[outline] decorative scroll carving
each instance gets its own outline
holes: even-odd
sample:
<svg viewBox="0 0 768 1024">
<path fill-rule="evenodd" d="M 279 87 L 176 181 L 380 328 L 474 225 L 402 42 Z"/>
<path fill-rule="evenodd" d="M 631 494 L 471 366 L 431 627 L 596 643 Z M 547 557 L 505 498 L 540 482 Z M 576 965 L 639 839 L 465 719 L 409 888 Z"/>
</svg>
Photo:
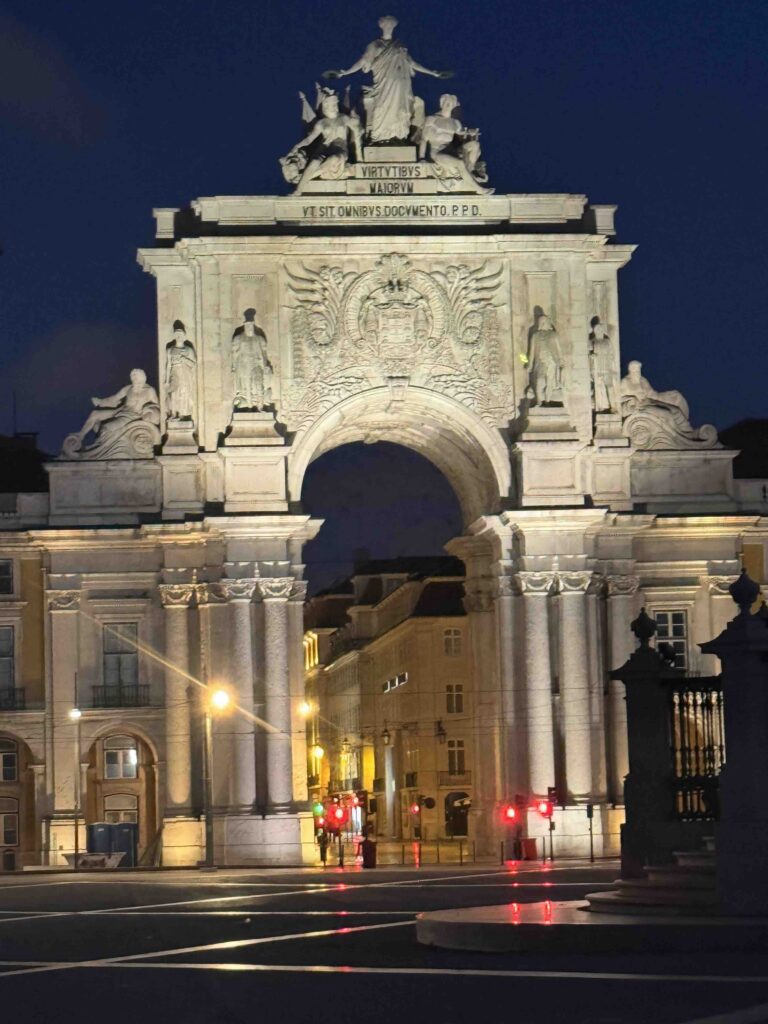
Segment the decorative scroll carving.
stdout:
<svg viewBox="0 0 768 1024">
<path fill-rule="evenodd" d="M 735 574 L 731 576 L 712 576 L 708 577 L 707 581 L 710 593 L 720 595 L 726 595 L 730 597 L 730 587 L 735 583 L 738 578 Z"/>
<path fill-rule="evenodd" d="M 716 428 L 708 423 L 696 429 L 690 425 L 688 403 L 679 391 L 656 392 L 646 378 L 641 375 L 642 365 L 639 361 L 631 361 L 628 365 L 628 372 L 621 382 L 621 410 L 624 420 L 622 431 L 634 447 L 643 450 L 668 450 L 711 449 L 723 447 L 718 441 Z"/>
<path fill-rule="evenodd" d="M 513 389 L 501 380 L 496 300 L 502 279 L 502 267 L 483 263 L 473 268 L 465 263 L 427 271 L 416 268 L 404 254 L 383 255 L 372 269 L 358 274 L 325 265 L 317 268 L 305 265 L 287 272 L 294 305 L 291 320 L 294 379 L 284 392 L 280 417 L 296 430 L 339 401 L 396 377 L 409 377 L 411 384 L 449 394 L 495 423 L 506 422 L 514 413 Z"/>
<path fill-rule="evenodd" d="M 260 581 L 253 578 L 240 578 L 238 579 L 221 579 L 216 585 L 220 592 L 227 601 L 250 601 Z"/>
<path fill-rule="evenodd" d="M 521 591 L 525 594 L 547 596 L 555 592 L 557 578 L 557 574 L 552 572 L 531 571 L 517 573 L 517 578 Z"/>
<path fill-rule="evenodd" d="M 557 581 L 559 592 L 564 595 L 575 594 L 585 594 L 597 585 L 598 579 L 592 571 L 578 571 L 576 572 L 559 572 L 557 575 Z"/>
<path fill-rule="evenodd" d="M 135 368 L 130 375 L 131 383 L 113 395 L 102 399 L 92 398 L 95 409 L 88 417 L 80 431 L 69 435 L 65 440 L 60 458 L 67 460 L 144 459 L 153 457 L 155 447 L 160 441 L 160 410 L 158 397 L 154 388 L 147 384 L 145 371 Z M 85 439 L 91 432 L 94 438 L 91 444 L 83 447 Z"/>
<path fill-rule="evenodd" d="M 608 575 L 606 578 L 608 597 L 619 596 L 630 596 L 636 593 L 640 585 L 640 580 L 638 576 L 632 575 Z"/>
<path fill-rule="evenodd" d="M 205 607 L 226 603 L 227 597 L 223 590 L 218 583 L 209 583 L 199 583 L 195 585 L 195 589 L 198 605 Z"/>
<path fill-rule="evenodd" d="M 80 606 L 81 592 L 77 590 L 64 590 L 60 591 L 48 591 L 48 607 L 50 612 L 67 611 L 78 611 Z"/>
<path fill-rule="evenodd" d="M 172 584 L 160 584 L 159 588 L 161 600 L 164 607 L 189 607 L 193 597 L 196 593 L 199 585 L 194 583 L 176 583 Z"/>
<path fill-rule="evenodd" d="M 258 580 L 258 588 L 263 600 L 287 600 L 291 595 L 296 582 L 293 577 L 277 577 L 275 578 L 267 578 Z"/>
</svg>

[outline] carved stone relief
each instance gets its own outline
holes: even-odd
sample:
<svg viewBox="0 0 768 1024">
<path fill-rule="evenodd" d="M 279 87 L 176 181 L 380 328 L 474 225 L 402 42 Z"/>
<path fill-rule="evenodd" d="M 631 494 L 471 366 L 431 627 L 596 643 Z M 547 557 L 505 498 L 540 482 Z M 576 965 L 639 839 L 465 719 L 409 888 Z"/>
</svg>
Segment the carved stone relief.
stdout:
<svg viewBox="0 0 768 1024">
<path fill-rule="evenodd" d="M 485 262 L 475 268 L 463 263 L 429 271 L 417 269 L 404 254 L 383 255 L 372 269 L 359 274 L 326 265 L 316 268 L 305 265 L 287 271 L 293 306 L 290 323 L 295 378 L 283 396 L 281 418 L 296 430 L 342 399 L 399 378 L 408 378 L 410 384 L 435 389 L 471 407 L 493 423 L 506 422 L 514 412 L 512 387 L 501 379 L 498 328 L 498 298 L 503 269 Z"/>
<path fill-rule="evenodd" d="M 66 460 L 145 459 L 153 458 L 155 446 L 160 443 L 160 408 L 157 392 L 148 384 L 145 372 L 140 369 L 133 369 L 130 375 L 130 383 L 110 397 L 91 399 L 96 408 L 89 415 L 80 431 L 69 435 L 64 441 L 60 458 Z M 92 438 L 90 443 L 85 443 L 89 434 Z"/>
</svg>

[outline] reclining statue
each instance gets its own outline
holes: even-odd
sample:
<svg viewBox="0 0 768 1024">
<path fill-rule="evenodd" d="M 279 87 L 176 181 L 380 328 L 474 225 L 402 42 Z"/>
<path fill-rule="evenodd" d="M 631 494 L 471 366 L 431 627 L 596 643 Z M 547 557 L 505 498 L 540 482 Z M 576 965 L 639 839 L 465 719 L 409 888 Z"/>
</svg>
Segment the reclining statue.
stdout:
<svg viewBox="0 0 768 1024">
<path fill-rule="evenodd" d="M 642 364 L 638 361 L 631 361 L 628 365 L 628 373 L 620 382 L 621 412 L 624 419 L 622 431 L 636 448 L 647 450 L 713 448 L 721 447 L 718 441 L 716 427 L 707 424 L 695 429 L 690 425 L 688 403 L 679 391 L 657 392 L 642 374 Z"/>
<path fill-rule="evenodd" d="M 80 431 L 69 435 L 63 442 L 61 459 L 111 459 L 152 458 L 154 447 L 160 443 L 160 409 L 158 395 L 154 388 L 147 384 L 146 373 L 141 369 L 132 369 L 130 376 L 131 383 L 109 397 L 91 399 L 95 409 L 89 415 Z M 90 444 L 84 446 L 85 439 L 91 433 L 94 438 Z"/>
</svg>

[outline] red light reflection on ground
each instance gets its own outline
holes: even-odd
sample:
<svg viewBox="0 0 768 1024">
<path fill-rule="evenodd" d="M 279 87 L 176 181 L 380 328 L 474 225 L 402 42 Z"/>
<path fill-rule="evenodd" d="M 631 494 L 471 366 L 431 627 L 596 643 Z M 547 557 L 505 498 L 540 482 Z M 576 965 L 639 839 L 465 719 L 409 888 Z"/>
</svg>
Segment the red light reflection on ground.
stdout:
<svg viewBox="0 0 768 1024">
<path fill-rule="evenodd" d="M 548 925 L 552 924 L 552 904 L 550 900 L 545 901 L 543 909 L 544 913 L 544 924 Z"/>
<path fill-rule="evenodd" d="M 510 904 L 510 908 L 511 919 L 513 924 L 520 924 L 520 910 L 519 905 L 516 901 Z"/>
</svg>

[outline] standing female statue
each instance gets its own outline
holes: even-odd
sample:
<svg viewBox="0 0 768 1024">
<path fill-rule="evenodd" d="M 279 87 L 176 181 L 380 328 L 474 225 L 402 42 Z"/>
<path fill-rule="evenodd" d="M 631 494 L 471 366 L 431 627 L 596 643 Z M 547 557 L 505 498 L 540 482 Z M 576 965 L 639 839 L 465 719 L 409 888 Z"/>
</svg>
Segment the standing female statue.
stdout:
<svg viewBox="0 0 768 1024">
<path fill-rule="evenodd" d="M 188 340 L 183 322 L 176 320 L 173 326 L 174 331 L 172 340 L 166 347 L 166 366 L 165 377 L 166 399 L 166 414 L 169 419 L 192 420 L 194 416 L 194 408 L 196 389 L 196 355 L 192 343 Z"/>
<path fill-rule="evenodd" d="M 437 78 L 450 78 L 453 72 L 430 70 L 416 62 L 409 54 L 404 44 L 393 38 L 393 32 L 398 23 L 396 18 L 387 15 L 377 22 L 382 32 L 381 37 L 369 44 L 361 58 L 347 70 L 325 72 L 324 77 L 331 78 L 346 77 L 358 71 L 369 72 L 373 75 L 373 84 L 364 90 L 363 104 L 366 112 L 366 135 L 369 142 L 374 143 L 408 139 L 412 123 L 414 98 L 410 81 L 417 71 Z"/>
</svg>

